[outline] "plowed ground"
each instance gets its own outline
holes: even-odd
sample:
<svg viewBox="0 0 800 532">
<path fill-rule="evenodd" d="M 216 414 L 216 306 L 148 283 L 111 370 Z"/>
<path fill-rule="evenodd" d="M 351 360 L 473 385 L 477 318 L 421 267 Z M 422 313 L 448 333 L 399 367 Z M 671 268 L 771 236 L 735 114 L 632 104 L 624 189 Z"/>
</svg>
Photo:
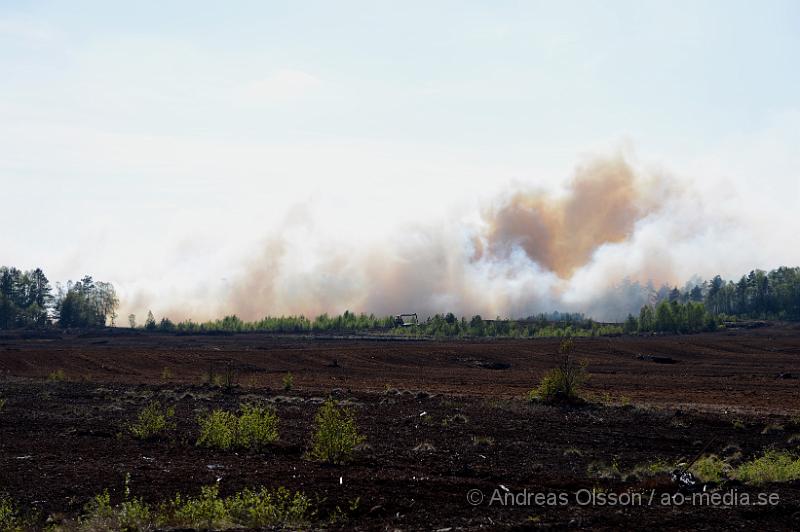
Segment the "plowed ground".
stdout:
<svg viewBox="0 0 800 532">
<path fill-rule="evenodd" d="M 18 335 L 0 336 L 0 396 L 8 400 L 0 415 L 0 490 L 43 517 L 77 515 L 90 497 L 108 487 L 114 501 L 121 499 L 124 476 L 130 473 L 132 492 L 155 504 L 179 492 L 196 495 L 201 485 L 219 481 L 222 494 L 260 485 L 301 490 L 314 499 L 317 514 L 309 527 L 352 529 L 487 529 L 538 526 L 598 528 L 789 529 L 800 527 L 800 482 L 751 487 L 732 482 L 723 488 L 743 493 L 776 492 L 781 500 L 776 506 L 662 505 L 660 496 L 678 491 L 667 475 L 635 473 L 636 466 L 689 461 L 710 442 L 707 452 L 749 460 L 767 448 L 794 449 L 789 437 L 800 432 L 800 379 L 800 327 L 775 323 L 768 327 L 686 336 L 577 339 L 577 357 L 585 359 L 591 376 L 585 393 L 605 402 L 570 408 L 530 404 L 523 396 L 556 360 L 557 340 L 431 341 L 273 337 L 262 335 L 206 336 L 114 333 L 23 338 Z M 198 415 L 214 407 L 234 410 L 241 402 L 273 403 L 280 417 L 280 442 L 263 452 L 221 452 L 196 447 Z M 319 403 L 330 394 L 353 409 L 368 443 L 346 467 L 321 464 L 304 458 Z M 128 435 L 128 425 L 153 398 L 176 407 L 176 427 L 155 441 L 141 442 Z M 645 494 L 642 505 L 579 504 L 577 492 L 594 489 L 610 494 L 627 490 Z M 565 493 L 568 504 L 500 504 L 495 497 L 528 489 L 529 493 Z M 218 385 L 228 366 L 233 372 L 232 388 L 207 383 L 211 371 Z M 485 499 L 474 507 L 466 499 L 469 489 L 480 489 Z M 675 363 L 663 364 L 638 359 L 638 355 L 670 357 Z M 280 379 L 289 371 L 294 375 L 294 389 L 283 391 Z M 61 369 L 67 380 L 47 381 L 47 375 Z M 337 505 L 346 516 L 331 524 Z M 763 433 L 767 424 L 783 427 Z"/>
</svg>

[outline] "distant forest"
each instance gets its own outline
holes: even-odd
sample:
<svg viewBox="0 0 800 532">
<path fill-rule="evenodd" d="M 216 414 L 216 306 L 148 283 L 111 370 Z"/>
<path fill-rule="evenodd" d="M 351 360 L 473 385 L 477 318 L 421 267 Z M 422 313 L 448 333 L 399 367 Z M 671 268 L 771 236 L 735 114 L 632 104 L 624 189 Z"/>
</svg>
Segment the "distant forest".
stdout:
<svg viewBox="0 0 800 532">
<path fill-rule="evenodd" d="M 176 323 L 165 317 L 157 321 L 150 311 L 142 325 L 138 326 L 134 314 L 128 315 L 128 327 L 156 331 L 186 333 L 245 332 L 300 333 L 377 333 L 425 337 L 495 337 L 594 336 L 658 332 L 690 333 L 717 329 L 723 322 L 740 319 L 800 320 L 800 267 L 782 267 L 769 272 L 754 270 L 735 281 L 716 276 L 709 281 L 698 280 L 686 284 L 683 289 L 665 285 L 658 289 L 626 281 L 607 296 L 611 306 L 627 300 L 629 308 L 634 301 L 643 301 L 638 314 L 629 313 L 623 323 L 599 323 L 580 313 L 548 313 L 516 319 L 459 318 L 451 313 L 434 315 L 419 321 L 405 322 L 393 316 L 379 316 L 346 312 L 335 317 L 324 314 L 312 319 L 301 316 L 266 317 L 249 323 L 235 316 L 200 323 L 189 320 Z M 90 276 L 53 288 L 41 269 L 24 271 L 11 267 L 0 267 L 0 329 L 61 327 L 66 328 L 99 328 L 116 325 L 119 302 L 113 284 L 94 280 Z"/>
</svg>

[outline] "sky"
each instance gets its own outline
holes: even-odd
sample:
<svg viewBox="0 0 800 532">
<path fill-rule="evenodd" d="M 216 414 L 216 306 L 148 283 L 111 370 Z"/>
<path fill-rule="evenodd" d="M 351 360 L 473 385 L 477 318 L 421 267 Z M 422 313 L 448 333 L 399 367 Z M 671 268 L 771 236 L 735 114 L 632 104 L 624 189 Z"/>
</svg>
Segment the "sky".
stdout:
<svg viewBox="0 0 800 532">
<path fill-rule="evenodd" d="M 477 311 L 497 315 L 574 306 L 625 276 L 677 283 L 695 274 L 737 276 L 751 269 L 800 264 L 800 243 L 796 233 L 800 183 L 800 4 L 792 1 L 367 2 L 0 1 L 0 264 L 43 268 L 53 282 L 89 275 L 114 283 L 121 297 L 121 311 L 203 319 L 226 311 L 248 315 L 328 311 Z M 621 238 L 597 245 L 585 265 L 567 273 L 550 271 L 511 244 L 506 255 L 475 259 L 475 242 L 488 242 L 492 220 L 517 193 L 543 195 L 548 206 L 569 195 L 576 175 L 599 160 L 624 160 L 640 187 L 656 178 L 664 200 L 641 211 Z M 424 301 L 395 296 L 398 280 L 413 285 L 415 298 L 436 292 Z"/>
</svg>

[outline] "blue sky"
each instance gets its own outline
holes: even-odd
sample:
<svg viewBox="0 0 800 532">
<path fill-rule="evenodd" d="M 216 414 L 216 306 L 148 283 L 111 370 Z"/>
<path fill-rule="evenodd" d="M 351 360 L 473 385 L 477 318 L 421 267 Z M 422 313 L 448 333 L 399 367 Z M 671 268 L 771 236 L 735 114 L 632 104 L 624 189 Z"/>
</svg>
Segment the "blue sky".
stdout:
<svg viewBox="0 0 800 532">
<path fill-rule="evenodd" d="M 623 150 L 645 167 L 663 168 L 704 195 L 726 187 L 756 228 L 769 229 L 763 209 L 773 207 L 772 218 L 790 215 L 799 205 L 797 148 L 800 102 L 800 5 L 796 2 L 216 2 L 4 2 L 0 5 L 0 184 L 10 197 L 0 214 L 3 227 L 0 262 L 29 267 L 41 264 L 57 278 L 77 277 L 87 270 L 117 283 L 130 302 L 159 296 L 200 300 L 208 294 L 195 286 L 220 277 L 253 254 L 250 250 L 299 211 L 315 221 L 314 235 L 345 234 L 352 245 L 368 245 L 384 223 L 439 223 L 439 217 L 471 219 L 492 198 L 515 186 L 558 188 L 584 158 Z M 756 258 L 764 268 L 800 258 L 787 252 L 783 233 Z M 739 268 L 744 258 L 719 257 L 689 265 L 703 275 L 718 263 Z M 307 263 L 318 250 L 298 250 Z"/>
</svg>

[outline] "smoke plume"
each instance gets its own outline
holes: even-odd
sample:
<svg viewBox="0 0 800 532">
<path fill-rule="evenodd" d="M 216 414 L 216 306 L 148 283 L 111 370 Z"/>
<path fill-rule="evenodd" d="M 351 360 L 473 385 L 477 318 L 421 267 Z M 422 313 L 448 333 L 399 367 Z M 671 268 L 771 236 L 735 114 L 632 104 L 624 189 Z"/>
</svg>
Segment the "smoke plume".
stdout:
<svg viewBox="0 0 800 532">
<path fill-rule="evenodd" d="M 310 212 L 295 211 L 252 258 L 228 291 L 221 311 L 254 320 L 268 314 L 301 314 L 312 316 L 323 312 L 336 313 L 348 309 L 379 314 L 409 312 L 429 314 L 451 311 L 467 315 L 499 316 L 522 316 L 555 309 L 571 311 L 590 309 L 605 319 L 603 307 L 574 295 L 581 283 L 572 279 L 593 270 L 599 252 L 631 243 L 640 222 L 657 216 L 672 197 L 669 184 L 657 176 L 642 177 L 621 157 L 595 160 L 579 168 L 560 193 L 517 188 L 491 202 L 481 214 L 478 220 L 409 225 L 388 233 L 383 239 L 359 245 L 319 237 L 319 225 Z M 598 291 L 608 290 L 628 272 L 620 271 L 618 278 L 606 278 L 592 286 L 591 297 L 601 297 Z M 616 297 L 612 314 L 629 310 Z"/>
<path fill-rule="evenodd" d="M 542 192 L 536 193 L 517 191 L 509 199 L 487 213 L 486 250 L 495 257 L 506 258 L 517 247 L 521 248 L 532 261 L 566 279 L 590 260 L 597 248 L 604 244 L 623 242 L 630 237 L 637 221 L 658 206 L 646 193 L 645 183 L 637 179 L 631 167 L 621 158 L 598 160 L 578 169 L 562 197 L 556 197 Z M 482 245 L 476 259 L 483 258 Z"/>
</svg>

